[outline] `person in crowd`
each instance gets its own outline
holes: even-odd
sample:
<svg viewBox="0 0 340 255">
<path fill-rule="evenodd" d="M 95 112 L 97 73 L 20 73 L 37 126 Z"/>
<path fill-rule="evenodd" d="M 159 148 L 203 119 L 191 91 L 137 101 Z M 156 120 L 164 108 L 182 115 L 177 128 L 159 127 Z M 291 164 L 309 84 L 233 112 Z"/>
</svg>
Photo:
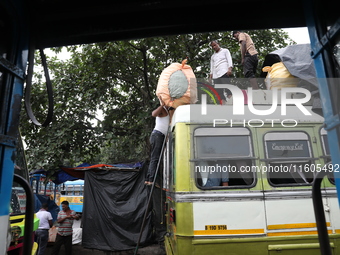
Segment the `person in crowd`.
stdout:
<svg viewBox="0 0 340 255">
<path fill-rule="evenodd" d="M 52 227 L 53 223 L 52 219 L 53 220 L 52 216 L 50 212 L 48 212 L 48 205 L 47 203 L 43 203 L 40 210 L 36 213 L 37 218 L 39 218 L 39 226 L 35 233 L 36 238 L 38 245 L 37 255 L 43 255 L 45 252 L 48 243 L 49 233 L 49 229 Z"/>
<path fill-rule="evenodd" d="M 65 254 L 67 255 L 71 255 L 72 253 L 72 238 L 73 230 L 72 228 L 74 219 L 79 220 L 79 216 L 76 213 L 76 212 L 70 209 L 68 201 L 64 201 L 60 204 L 62 205 L 62 209 L 58 214 L 57 221 L 59 225 L 55 243 L 51 254 L 54 255 L 58 255 L 60 249 L 63 244 L 65 248 Z"/>
<path fill-rule="evenodd" d="M 255 75 L 258 64 L 258 53 L 252 40 L 250 36 L 246 33 L 238 31 L 233 31 L 233 36 L 238 42 L 240 46 L 241 56 L 241 63 L 243 66 L 243 71 L 245 78 L 248 78 L 250 82 L 251 87 L 254 89 L 259 89 Z"/>
</svg>

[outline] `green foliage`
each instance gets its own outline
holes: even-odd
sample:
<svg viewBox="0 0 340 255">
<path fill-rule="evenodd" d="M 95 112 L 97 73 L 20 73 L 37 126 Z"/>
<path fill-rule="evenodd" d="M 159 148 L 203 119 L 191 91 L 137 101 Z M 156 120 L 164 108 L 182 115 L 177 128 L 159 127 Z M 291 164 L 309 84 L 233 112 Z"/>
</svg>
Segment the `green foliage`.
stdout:
<svg viewBox="0 0 340 255">
<path fill-rule="evenodd" d="M 140 39 L 139 40 L 111 42 L 67 47 L 72 56 L 69 60 L 63 61 L 56 58 L 48 58 L 48 63 L 54 87 L 55 112 L 53 122 L 49 127 L 45 128 L 36 127 L 26 120 L 26 113 L 22 113 L 21 129 L 27 144 L 28 163 L 31 170 L 39 168 L 50 170 L 56 170 L 61 165 L 67 165 L 74 166 L 81 162 L 96 163 L 112 163 L 146 159 L 149 154 L 149 135 L 154 125 L 154 120 L 151 116 L 152 110 L 157 107 L 159 103 L 155 95 L 158 78 L 163 69 L 174 62 L 180 62 L 187 56 L 197 78 L 207 78 L 210 71 L 210 58 L 212 51 L 209 44 L 210 40 L 220 40 L 221 46 L 230 50 L 234 63 L 234 77 L 243 77 L 240 61 L 239 45 L 232 37 L 230 32 L 213 32 L 215 33 L 192 34 Z M 265 55 L 274 50 L 285 46 L 290 43 L 287 34 L 281 30 L 262 30 L 260 31 L 247 31 L 252 38 L 259 52 L 260 68 Z M 42 73 L 36 70 L 32 94 L 32 107 L 38 119 L 42 120 L 46 114 L 47 104 L 47 97 Z M 56 48 L 54 52 L 60 52 L 61 48 Z"/>
</svg>

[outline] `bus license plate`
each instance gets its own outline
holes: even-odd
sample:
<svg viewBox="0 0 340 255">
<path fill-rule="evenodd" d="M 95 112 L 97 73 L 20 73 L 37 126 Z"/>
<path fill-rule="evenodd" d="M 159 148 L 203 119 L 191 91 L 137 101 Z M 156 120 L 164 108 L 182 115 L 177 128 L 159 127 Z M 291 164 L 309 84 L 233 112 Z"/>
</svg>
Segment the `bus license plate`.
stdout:
<svg viewBox="0 0 340 255">
<path fill-rule="evenodd" d="M 205 225 L 205 230 L 214 230 L 218 231 L 219 230 L 227 230 L 227 225 Z"/>
</svg>

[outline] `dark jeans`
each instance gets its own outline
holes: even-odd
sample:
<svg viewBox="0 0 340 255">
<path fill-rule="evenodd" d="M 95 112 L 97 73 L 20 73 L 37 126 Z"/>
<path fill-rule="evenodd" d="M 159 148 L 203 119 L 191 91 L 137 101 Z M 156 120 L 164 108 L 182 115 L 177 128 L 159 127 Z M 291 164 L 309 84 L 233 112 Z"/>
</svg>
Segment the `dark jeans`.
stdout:
<svg viewBox="0 0 340 255">
<path fill-rule="evenodd" d="M 53 247 L 51 255 L 58 255 L 60 249 L 62 245 L 64 245 L 65 251 L 65 255 L 72 255 L 72 235 L 66 236 L 62 236 L 57 234 L 55 244 L 54 242 L 54 247 Z"/>
<path fill-rule="evenodd" d="M 146 178 L 146 182 L 147 181 L 153 182 L 155 173 L 160 156 L 165 136 L 165 135 L 158 131 L 153 131 L 151 134 L 150 138 L 151 152 L 151 158 L 147 174 Z"/>
<path fill-rule="evenodd" d="M 46 248 L 48 241 L 49 235 L 49 231 L 46 229 L 39 229 L 37 230 L 36 230 L 35 234 L 38 245 L 38 248 L 37 255 L 43 255 L 46 249 Z"/>
<path fill-rule="evenodd" d="M 224 75 L 216 79 L 213 79 L 214 83 L 214 85 L 219 84 L 230 84 L 230 77 L 226 74 L 224 74 Z M 227 100 L 227 99 L 224 94 L 225 91 L 227 95 L 227 96 L 232 95 L 231 91 L 228 89 L 219 88 L 215 88 L 215 89 L 220 96 L 222 100 Z"/>
<path fill-rule="evenodd" d="M 256 71 L 258 63 L 258 58 L 257 54 L 251 55 L 248 53 L 246 53 L 244 61 L 243 70 L 246 79 L 247 78 L 255 78 Z"/>
</svg>

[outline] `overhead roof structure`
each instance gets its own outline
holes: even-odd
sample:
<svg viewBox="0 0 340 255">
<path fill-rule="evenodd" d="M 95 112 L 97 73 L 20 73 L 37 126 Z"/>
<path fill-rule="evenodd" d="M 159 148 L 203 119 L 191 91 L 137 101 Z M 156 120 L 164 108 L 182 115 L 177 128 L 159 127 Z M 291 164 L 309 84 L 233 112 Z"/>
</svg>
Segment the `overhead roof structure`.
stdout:
<svg viewBox="0 0 340 255">
<path fill-rule="evenodd" d="M 42 48 L 47 47 L 117 40 L 141 38 L 147 37 L 200 32 L 260 29 L 294 27 L 306 26 L 304 11 L 304 3 L 310 1 L 294 0 L 288 0 L 274 3 L 269 1 L 233 0 L 216 1 L 188 0 L 184 1 L 174 0 L 170 1 L 160 0 L 127 0 L 123 1 L 107 0 L 84 1 L 76 0 L 37 0 L 26 2 L 30 12 L 29 23 L 32 30 L 38 36 L 38 40 Z M 328 13 L 324 18 L 326 22 L 333 23 L 338 16 L 339 2 L 324 1 L 322 5 Z"/>
</svg>

